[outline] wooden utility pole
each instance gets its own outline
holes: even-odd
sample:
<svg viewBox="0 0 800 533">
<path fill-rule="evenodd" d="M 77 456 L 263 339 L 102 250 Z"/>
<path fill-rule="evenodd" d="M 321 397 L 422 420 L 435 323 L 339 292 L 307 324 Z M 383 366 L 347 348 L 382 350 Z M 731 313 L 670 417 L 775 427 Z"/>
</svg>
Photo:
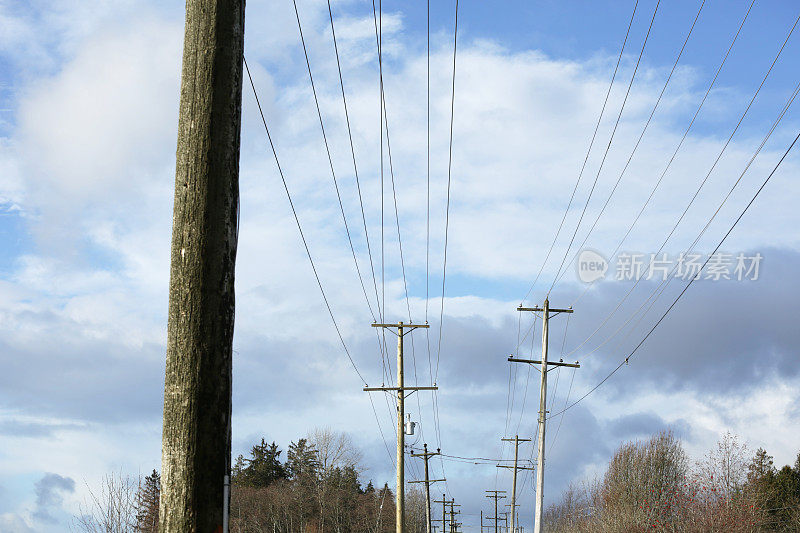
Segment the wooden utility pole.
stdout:
<svg viewBox="0 0 800 533">
<path fill-rule="evenodd" d="M 398 339 L 397 352 L 397 387 L 364 387 L 364 391 L 370 392 L 375 391 L 396 391 L 397 397 L 397 439 L 396 462 L 396 533 L 404 533 L 405 529 L 404 466 L 404 451 L 405 443 L 404 418 L 405 414 L 404 407 L 404 402 L 406 395 L 406 391 L 414 392 L 420 390 L 438 390 L 437 386 L 421 387 L 408 387 L 404 385 L 403 336 L 418 328 L 428 328 L 428 324 L 406 324 L 400 322 L 396 324 L 385 324 L 373 323 L 371 327 L 376 327 L 388 329 L 397 335 Z"/>
<path fill-rule="evenodd" d="M 424 461 L 424 471 L 425 479 L 418 481 L 411 481 L 408 483 L 425 483 L 426 505 L 426 528 L 427 533 L 432 533 L 431 499 L 430 498 L 430 483 L 445 481 L 445 479 L 429 479 L 429 472 L 428 461 L 430 457 L 441 454 L 439 449 L 435 452 L 428 452 L 426 443 L 423 444 L 424 452 L 421 454 L 416 454 L 412 451 L 410 455 L 413 457 L 422 457 Z"/>
<path fill-rule="evenodd" d="M 447 506 L 450 506 L 451 511 L 450 530 L 451 532 L 453 528 L 454 516 L 456 513 L 460 513 L 460 511 L 454 511 L 454 507 L 460 507 L 460 504 L 455 504 L 453 499 L 447 501 L 445 493 L 442 496 L 442 500 L 436 500 L 432 503 L 442 503 L 442 532 L 448 531 L 447 522 Z"/>
<path fill-rule="evenodd" d="M 450 521 L 450 525 L 451 533 L 456 533 L 458 528 L 462 524 L 456 522 L 455 515 L 461 512 L 454 509 L 455 506 L 454 499 L 451 501 L 450 514 L 451 516 Z"/>
<path fill-rule="evenodd" d="M 509 438 L 502 438 L 501 441 L 514 442 L 514 463 L 513 467 L 505 465 L 497 465 L 497 467 L 504 468 L 509 468 L 513 469 L 512 493 L 511 498 L 511 529 L 512 533 L 515 531 L 516 501 L 516 493 L 517 471 L 520 470 L 533 470 L 529 467 L 522 467 L 518 466 L 518 448 L 520 442 L 530 442 L 532 439 L 519 438 L 517 434 L 513 439 Z"/>
<path fill-rule="evenodd" d="M 548 349 L 549 319 L 551 314 L 555 315 L 561 313 L 572 313 L 573 309 L 550 309 L 549 301 L 546 297 L 543 307 L 525 308 L 521 306 L 516 309 L 521 312 L 541 312 L 543 321 L 542 338 L 542 357 L 541 361 L 509 357 L 507 361 L 531 364 L 541 364 L 540 406 L 538 420 L 538 437 L 537 478 L 535 510 L 534 533 L 541 533 L 542 527 L 545 446 L 545 428 L 547 416 L 546 404 L 547 382 L 547 372 L 553 369 L 548 369 L 548 364 L 554 368 L 559 367 L 569 367 L 580 368 L 578 362 L 573 364 L 561 362 L 548 362 Z"/>
<path fill-rule="evenodd" d="M 494 520 L 495 528 L 495 533 L 499 533 L 498 522 L 500 519 L 498 513 L 498 499 L 503 499 L 507 496 L 501 495 L 507 492 L 506 491 L 496 490 L 486 490 L 487 494 L 486 497 L 494 500 L 494 506 L 495 510 L 494 517 L 487 517 L 487 519 Z"/>
<path fill-rule="evenodd" d="M 514 512 L 512 514 L 512 521 L 513 519 L 513 514 L 517 513 L 516 512 L 516 508 L 520 507 L 519 506 L 519 504 L 517 504 L 512 508 L 514 508 Z M 513 533 L 518 526 L 511 526 L 509 530 Z M 505 507 L 507 507 L 511 508 L 511 505 L 507 503 Z M 508 513 L 509 512 L 504 513 L 507 515 Z"/>
<path fill-rule="evenodd" d="M 232 342 L 234 326 L 234 272 L 238 234 L 239 189 L 238 185 L 245 0 L 187 0 L 181 81 L 171 253 L 162 447 L 162 490 L 160 500 L 159 529 L 162 533 L 187 532 L 209 533 L 222 530 L 224 519 L 224 480 L 230 469 L 230 431 L 232 376 Z"/>
<path fill-rule="evenodd" d="M 446 499 L 446 494 L 442 494 L 442 500 L 436 500 L 432 503 L 442 503 L 442 528 L 441 533 L 445 533 L 446 529 L 446 507 L 449 502 Z"/>
</svg>

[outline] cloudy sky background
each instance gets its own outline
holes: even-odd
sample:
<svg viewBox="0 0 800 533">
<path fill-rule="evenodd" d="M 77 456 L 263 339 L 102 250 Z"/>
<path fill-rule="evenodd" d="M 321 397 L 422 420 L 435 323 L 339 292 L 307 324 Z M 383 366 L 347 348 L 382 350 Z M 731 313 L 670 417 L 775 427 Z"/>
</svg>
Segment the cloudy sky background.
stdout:
<svg viewBox="0 0 800 533">
<path fill-rule="evenodd" d="M 160 434 L 174 160 L 184 5 L 152 2 L 64 2 L 0 2 L 0 392 L 0 529 L 7 531 L 61 531 L 106 472 L 147 473 L 160 465 Z M 540 270 L 579 174 L 634 4 L 541 2 L 460 3 L 447 278 L 439 369 L 439 442 L 430 394 L 406 402 L 428 444 L 454 456 L 510 457 L 499 437 L 535 433 L 538 374 L 505 362 L 508 353 L 538 353 L 540 323 L 517 351 L 518 336 L 533 325 L 515 311 Z M 758 281 L 697 282 L 629 363 L 600 389 L 550 425 L 546 499 L 551 502 L 570 483 L 599 473 L 619 443 L 673 427 L 696 458 L 729 429 L 754 448 L 764 446 L 780 465 L 794 461 L 800 427 L 796 325 L 800 245 L 796 204 L 799 157 L 792 152 L 722 249 L 764 256 Z M 378 418 L 330 323 L 295 225 L 249 86 L 242 92 L 241 207 L 234 373 L 234 455 L 264 436 L 283 446 L 321 425 L 349 432 L 365 453 L 366 479 L 393 480 L 393 409 L 379 393 L 372 396 Z M 406 304 L 387 158 L 384 204 L 386 318 L 430 320 L 431 366 L 425 331 L 417 331 L 406 371 L 422 386 L 436 375 L 449 137 L 453 4 L 436 2 L 431 11 L 431 144 L 429 297 L 426 306 L 426 23 L 424 6 L 385 1 L 383 8 L 384 81 L 408 299 Z M 246 53 L 282 166 L 323 284 L 358 370 L 373 387 L 383 382 L 381 357 L 336 200 L 291 2 L 249 2 L 246 17 Z M 793 2 L 759 0 L 752 10 L 703 108 L 649 206 L 621 250 L 656 253 L 720 153 L 799 15 Z M 540 304 L 564 255 L 596 175 L 600 175 L 568 260 L 601 211 L 650 114 L 701 3 L 697 1 L 661 4 L 606 160 L 600 164 L 657 3 L 641 0 L 595 145 L 555 248 L 525 304 Z M 642 142 L 586 246 L 608 256 L 617 246 L 685 132 L 750 4 L 708 0 Z M 684 287 L 675 279 L 640 322 L 636 318 L 606 343 L 658 286 L 642 281 L 604 324 L 632 284 L 610 280 L 597 283 L 586 293 L 571 264 L 551 295 L 552 306 L 575 305 L 575 314 L 552 319 L 551 354 L 573 351 L 581 370 L 552 374 L 553 409 L 586 393 L 628 354 Z M 380 283 L 381 203 L 377 60 L 371 2 L 332 3 L 373 259 Z M 674 257 L 689 247 L 744 169 L 797 85 L 799 34 L 793 34 L 752 106 L 664 251 Z M 298 5 L 347 220 L 368 290 L 372 283 L 325 2 L 303 0 Z M 696 251 L 710 253 L 794 138 L 800 121 L 792 106 L 697 245 Z M 491 466 L 445 461 L 446 492 L 462 504 L 464 526 L 476 525 L 485 489 L 509 489 L 510 475 Z M 520 496 L 522 525 L 532 523 L 533 492 L 527 476 Z M 419 476 L 419 465 L 409 461 L 408 476 Z"/>
</svg>

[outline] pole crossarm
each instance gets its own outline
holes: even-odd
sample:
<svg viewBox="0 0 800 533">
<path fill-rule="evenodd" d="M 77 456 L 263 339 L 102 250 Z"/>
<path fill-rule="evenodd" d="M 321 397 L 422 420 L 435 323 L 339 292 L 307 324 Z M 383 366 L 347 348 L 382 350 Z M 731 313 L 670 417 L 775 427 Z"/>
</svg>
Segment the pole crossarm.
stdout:
<svg viewBox="0 0 800 533">
<path fill-rule="evenodd" d="M 514 442 L 529 442 L 533 439 L 520 438 L 514 437 L 516 438 L 501 438 L 501 441 Z"/>
<path fill-rule="evenodd" d="M 580 365 L 578 361 L 574 363 L 566 363 L 561 360 L 557 362 L 553 361 L 547 361 L 547 366 L 560 366 L 567 367 L 580 368 Z M 539 360 L 535 360 L 516 358 L 509 356 L 507 360 L 510 362 L 515 362 L 533 364 L 540 364 L 543 362 Z"/>
<path fill-rule="evenodd" d="M 442 482 L 447 481 L 444 479 L 434 479 L 430 480 L 413 480 L 406 482 L 409 483 L 427 483 Z"/>
<path fill-rule="evenodd" d="M 376 327 L 389 329 L 393 328 L 398 330 L 398 332 L 392 331 L 392 333 L 403 336 L 418 328 L 429 328 L 429 324 L 407 324 L 400 322 L 395 324 L 387 323 L 372 323 L 371 326 Z"/>
<path fill-rule="evenodd" d="M 430 452 L 416 453 L 412 451 L 408 454 L 412 457 L 429 457 L 433 456 L 440 455 L 440 451 L 434 452 Z"/>
<path fill-rule="evenodd" d="M 514 466 L 510 465 L 496 465 L 496 467 L 500 468 L 504 468 L 520 470 L 535 470 L 535 468 L 533 467 Z"/>
<path fill-rule="evenodd" d="M 549 308 L 548 307 L 547 311 L 552 314 L 561 313 L 572 313 L 574 312 L 572 308 L 565 309 Z M 522 312 L 524 311 L 539 312 L 543 312 L 547 309 L 540 307 L 526 308 L 520 306 L 516 310 Z"/>
<path fill-rule="evenodd" d="M 364 387 L 363 390 L 368 392 L 377 391 L 405 391 L 409 390 L 413 392 L 413 391 L 424 390 L 438 390 L 438 386 L 429 386 L 407 387 Z"/>
</svg>

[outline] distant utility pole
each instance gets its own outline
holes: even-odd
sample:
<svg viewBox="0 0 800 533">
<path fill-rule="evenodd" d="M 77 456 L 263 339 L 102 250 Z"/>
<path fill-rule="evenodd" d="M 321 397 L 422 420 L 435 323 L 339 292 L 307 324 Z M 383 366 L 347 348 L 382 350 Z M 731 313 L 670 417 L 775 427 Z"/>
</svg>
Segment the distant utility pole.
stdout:
<svg viewBox="0 0 800 533">
<path fill-rule="evenodd" d="M 507 361 L 531 364 L 541 364 L 540 406 L 539 413 L 537 472 L 536 500 L 535 511 L 534 533 L 541 533 L 542 528 L 545 446 L 545 428 L 547 416 L 546 403 L 547 380 L 548 364 L 554 367 L 569 367 L 580 368 L 578 362 L 573 364 L 561 362 L 548 362 L 548 345 L 549 319 L 551 314 L 555 315 L 561 313 L 572 313 L 573 309 L 551 309 L 547 297 L 542 307 L 525 308 L 521 306 L 516 309 L 521 312 L 541 312 L 543 321 L 542 338 L 542 361 L 515 358 L 511 355 Z"/>
<path fill-rule="evenodd" d="M 187 0 L 179 109 L 169 291 L 162 444 L 162 486 L 159 515 L 159 530 L 163 533 L 222 531 L 227 523 L 225 482 L 230 470 L 230 432 L 232 373 L 232 342 L 234 326 L 234 274 L 238 235 L 239 185 L 238 186 L 245 0 Z"/>
<path fill-rule="evenodd" d="M 495 533 L 499 533 L 498 522 L 500 519 L 498 513 L 498 499 L 503 499 L 507 496 L 501 495 L 507 492 L 506 491 L 496 490 L 487 490 L 484 492 L 488 493 L 486 497 L 494 500 L 494 506 L 495 510 L 494 517 L 487 517 L 487 519 L 494 519 L 495 529 Z"/>
<path fill-rule="evenodd" d="M 517 471 L 521 469 L 524 470 L 534 470 L 530 467 L 518 467 L 518 448 L 520 442 L 530 442 L 532 439 L 521 438 L 516 435 L 513 439 L 509 438 L 502 438 L 501 441 L 514 442 L 514 463 L 513 467 L 505 465 L 497 465 L 497 467 L 504 468 L 509 468 L 513 469 L 513 476 L 511 502 L 511 529 L 512 533 L 515 531 L 516 499 Z"/>
<path fill-rule="evenodd" d="M 512 533 L 518 528 L 517 526 L 513 526 L 509 528 L 509 531 Z M 517 504 L 514 507 L 514 513 L 512 513 L 512 521 L 513 519 L 513 514 L 517 513 L 516 512 L 516 508 L 517 508 L 521 505 Z M 509 507 L 510 509 L 511 505 L 507 503 L 505 507 Z M 508 511 L 503 514 L 508 515 Z"/>
<path fill-rule="evenodd" d="M 454 500 L 451 501 L 450 516 L 451 514 L 450 523 L 451 533 L 456 533 L 458 528 L 462 524 L 457 522 L 456 523 L 455 515 L 460 513 L 460 511 L 457 511 L 453 508 L 455 507 Z"/>
<path fill-rule="evenodd" d="M 413 457 L 422 457 L 424 461 L 424 471 L 425 479 L 418 481 L 411 481 L 408 483 L 425 483 L 426 505 L 426 515 L 427 533 L 432 533 L 431 499 L 430 498 L 430 483 L 445 481 L 445 479 L 429 479 L 429 472 L 428 461 L 430 457 L 441 454 L 439 449 L 435 452 L 428 452 L 426 442 L 423 446 L 424 450 L 423 454 L 416 454 L 412 451 L 410 455 Z"/>
<path fill-rule="evenodd" d="M 442 503 L 442 533 L 446 532 L 448 530 L 447 525 L 447 506 L 450 506 L 451 512 L 451 526 L 450 530 L 452 530 L 453 517 L 456 513 L 453 511 L 454 507 L 460 507 L 460 504 L 455 504 L 453 499 L 447 501 L 445 493 L 442 496 L 442 500 L 436 500 L 432 503 Z"/>
<path fill-rule="evenodd" d="M 397 335 L 398 339 L 397 356 L 397 387 L 366 387 L 362 390 L 369 392 L 376 391 L 397 391 L 397 435 L 396 468 L 396 533 L 405 533 L 404 474 L 404 449 L 405 443 L 404 418 L 405 414 L 404 405 L 406 391 L 414 392 L 420 390 L 438 390 L 437 386 L 421 387 L 404 387 L 403 342 L 404 335 L 418 328 L 428 328 L 428 324 L 406 324 L 400 322 L 396 324 L 385 324 L 373 323 L 371 327 L 376 327 L 388 329 Z"/>
</svg>

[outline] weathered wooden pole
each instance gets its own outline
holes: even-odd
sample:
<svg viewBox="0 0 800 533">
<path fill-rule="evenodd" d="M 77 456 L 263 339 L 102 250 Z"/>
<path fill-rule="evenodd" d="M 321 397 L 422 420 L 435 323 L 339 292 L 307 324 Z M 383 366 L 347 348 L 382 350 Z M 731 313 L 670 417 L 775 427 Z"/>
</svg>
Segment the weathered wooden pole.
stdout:
<svg viewBox="0 0 800 533">
<path fill-rule="evenodd" d="M 398 385 L 397 396 L 398 405 L 397 410 L 397 440 L 396 459 L 397 463 L 396 474 L 396 533 L 405 533 L 405 500 L 404 487 L 405 483 L 404 478 L 404 450 L 405 436 L 404 419 L 405 415 L 404 406 L 405 391 L 404 386 L 403 341 L 403 322 L 399 322 L 397 329 L 398 333 L 397 364 L 397 381 Z"/>
<path fill-rule="evenodd" d="M 234 272 L 237 244 L 238 183 L 245 0 L 187 0 L 180 98 L 170 277 L 162 452 L 162 491 L 160 500 L 159 529 L 162 533 L 210 533 L 223 530 L 224 480 L 229 470 L 232 373 L 232 344 L 234 324 Z"/>
</svg>

